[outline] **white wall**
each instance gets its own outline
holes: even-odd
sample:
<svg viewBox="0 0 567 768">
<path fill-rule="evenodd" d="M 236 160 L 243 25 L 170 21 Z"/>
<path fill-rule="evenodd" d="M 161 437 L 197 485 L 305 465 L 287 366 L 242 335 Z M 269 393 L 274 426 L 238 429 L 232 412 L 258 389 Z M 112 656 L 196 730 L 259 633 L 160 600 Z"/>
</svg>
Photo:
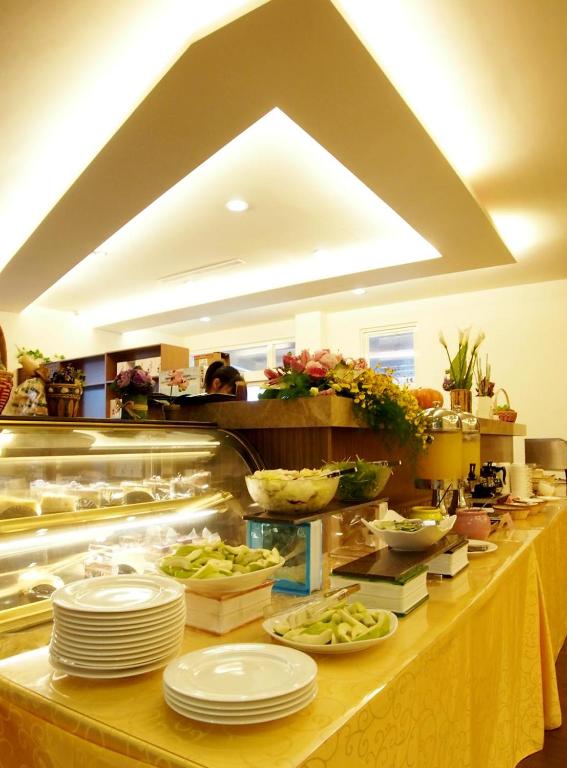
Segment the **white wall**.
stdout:
<svg viewBox="0 0 567 768">
<path fill-rule="evenodd" d="M 519 412 L 518 421 L 528 426 L 528 435 L 532 437 L 567 437 L 567 346 L 564 335 L 567 324 L 567 280 L 452 295 L 411 302 L 363 308 L 359 310 L 318 314 L 311 328 L 321 332 L 321 345 L 354 357 L 364 354 L 362 330 L 383 326 L 416 323 L 416 384 L 440 389 L 447 364 L 445 353 L 438 340 L 439 331 L 443 329 L 452 349 L 456 349 L 458 329 L 473 326 L 473 331 L 483 330 L 487 336 L 481 348 L 482 356 L 488 354 L 496 387 L 504 387 L 509 394 L 512 406 Z M 306 315 L 287 321 L 201 334 L 185 341 L 192 351 L 214 351 L 230 345 L 240 345 L 280 338 L 296 338 L 299 347 L 305 346 L 305 340 L 296 336 L 305 326 Z"/>
<path fill-rule="evenodd" d="M 295 339 L 295 327 L 293 318 L 282 321 L 277 321 L 270 323 L 239 327 L 228 330 L 214 331 L 206 331 L 200 334 L 194 334 L 184 339 L 184 346 L 188 346 L 192 354 L 219 351 L 225 351 L 225 348 L 243 347 L 249 345 L 278 340 Z"/>
<path fill-rule="evenodd" d="M 483 330 L 487 336 L 480 349 L 484 357 L 487 353 L 492 366 L 492 377 L 497 386 L 507 390 L 513 407 L 518 411 L 518 422 L 528 425 L 528 437 L 567 437 L 567 346 L 564 335 L 567 324 L 567 280 L 452 295 L 418 301 L 330 314 L 327 318 L 328 341 L 333 347 L 353 356 L 363 353 L 361 329 L 400 323 L 416 322 L 416 384 L 440 389 L 447 364 L 446 355 L 438 340 L 439 331 L 443 329 L 451 350 L 456 349 L 458 329 L 472 326 L 474 331 Z"/>
<path fill-rule="evenodd" d="M 19 314 L 0 311 L 0 323 L 6 340 L 8 360 L 7 368 L 14 371 L 17 367 L 17 347 L 38 349 L 47 356 L 62 355 L 67 359 L 157 343 L 169 343 L 185 347 L 185 338 L 171 336 L 167 338 L 152 331 L 147 331 L 121 334 L 97 330 L 83 324 L 77 316 L 72 313 L 37 308 L 33 307 Z"/>
</svg>

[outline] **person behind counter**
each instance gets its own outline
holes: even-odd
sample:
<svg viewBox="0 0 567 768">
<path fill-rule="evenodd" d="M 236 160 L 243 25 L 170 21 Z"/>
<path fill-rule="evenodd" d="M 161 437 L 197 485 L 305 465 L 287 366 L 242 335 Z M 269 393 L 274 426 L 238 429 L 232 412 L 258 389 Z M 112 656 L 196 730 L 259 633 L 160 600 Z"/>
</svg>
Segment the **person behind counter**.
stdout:
<svg viewBox="0 0 567 768">
<path fill-rule="evenodd" d="M 206 370 L 204 383 L 206 394 L 216 393 L 237 395 L 237 399 L 246 400 L 246 384 L 242 376 L 237 369 L 229 365 L 225 365 L 219 360 L 210 364 Z"/>
</svg>

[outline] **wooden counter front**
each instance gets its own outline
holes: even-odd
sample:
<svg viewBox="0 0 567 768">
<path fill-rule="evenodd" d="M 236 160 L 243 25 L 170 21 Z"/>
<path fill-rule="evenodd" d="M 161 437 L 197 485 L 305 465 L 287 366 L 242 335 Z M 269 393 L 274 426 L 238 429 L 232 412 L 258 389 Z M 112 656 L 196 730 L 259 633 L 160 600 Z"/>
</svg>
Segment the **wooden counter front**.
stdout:
<svg viewBox="0 0 567 768">
<path fill-rule="evenodd" d="M 280 400 L 266 400 L 254 402 L 235 402 L 213 403 L 182 407 L 182 419 L 215 422 L 222 428 L 238 432 L 254 446 L 269 468 L 300 469 L 304 467 L 319 467 L 323 461 L 337 461 L 358 455 L 369 460 L 399 460 L 403 463 L 395 472 L 387 487 L 387 494 L 392 503 L 401 507 L 429 500 L 429 492 L 417 491 L 414 486 L 415 470 L 415 458 L 386 430 L 376 433 L 355 417 L 351 399 L 335 396 L 324 396 L 286 401 Z M 481 418 L 481 460 L 512 461 L 513 437 L 526 435 L 526 426 Z"/>
</svg>

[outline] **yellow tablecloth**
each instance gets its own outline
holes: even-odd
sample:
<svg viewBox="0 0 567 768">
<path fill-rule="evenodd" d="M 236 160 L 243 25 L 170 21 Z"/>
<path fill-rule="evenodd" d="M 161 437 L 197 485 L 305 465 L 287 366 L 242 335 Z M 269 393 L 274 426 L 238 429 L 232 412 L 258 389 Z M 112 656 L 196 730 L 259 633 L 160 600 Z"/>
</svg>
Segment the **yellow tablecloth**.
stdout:
<svg viewBox="0 0 567 768">
<path fill-rule="evenodd" d="M 246 727 L 209 726 L 188 720 L 169 710 L 162 700 L 160 672 L 118 681 L 82 681 L 52 672 L 45 647 L 0 662 L 0 765 L 4 768 L 127 768 L 148 765 L 164 768 L 288 768 L 354 768 L 379 765 L 383 768 L 512 768 L 526 755 L 542 747 L 544 728 L 558 727 L 561 720 L 553 659 L 565 620 L 562 603 L 553 599 L 553 585 L 562 576 L 544 563 L 555 537 L 566 530 L 560 510 L 534 523 L 496 534 L 497 552 L 475 556 L 466 570 L 453 579 L 431 583 L 429 601 L 400 622 L 398 633 L 375 649 L 341 657 L 317 656 L 319 689 L 317 699 L 302 712 L 279 721 Z M 257 622 L 218 639 L 192 630 L 186 633 L 185 651 L 217 643 L 267 640 Z"/>
</svg>

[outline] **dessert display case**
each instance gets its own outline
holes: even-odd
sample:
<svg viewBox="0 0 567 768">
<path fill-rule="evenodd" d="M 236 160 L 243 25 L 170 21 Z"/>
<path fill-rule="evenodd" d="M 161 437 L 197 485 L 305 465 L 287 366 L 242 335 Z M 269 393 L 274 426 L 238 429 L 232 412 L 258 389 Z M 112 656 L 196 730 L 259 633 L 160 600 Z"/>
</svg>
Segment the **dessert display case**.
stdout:
<svg viewBox="0 0 567 768">
<path fill-rule="evenodd" d="M 160 422 L 116 422 L 104 420 L 0 419 L 0 632 L 40 623 L 51 617 L 49 596 L 53 590 L 66 583 L 89 576 L 152 572 L 158 559 L 175 543 L 202 535 L 204 530 L 216 534 L 229 543 L 241 543 L 245 537 L 243 514 L 249 503 L 244 477 L 263 465 L 254 451 L 239 436 L 207 424 Z"/>
</svg>

